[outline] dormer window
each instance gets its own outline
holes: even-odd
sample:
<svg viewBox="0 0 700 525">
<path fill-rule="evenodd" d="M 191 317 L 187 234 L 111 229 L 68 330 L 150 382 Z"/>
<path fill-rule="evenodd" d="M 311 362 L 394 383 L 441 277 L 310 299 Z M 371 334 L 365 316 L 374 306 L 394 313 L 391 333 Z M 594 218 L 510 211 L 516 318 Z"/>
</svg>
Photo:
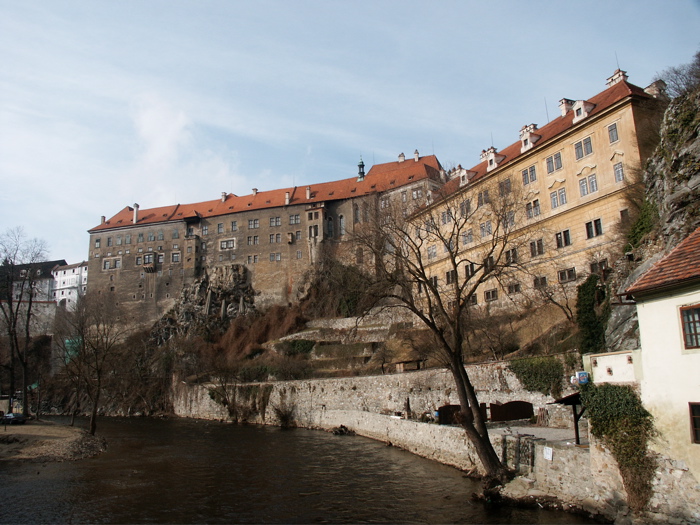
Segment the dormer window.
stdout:
<svg viewBox="0 0 700 525">
<path fill-rule="evenodd" d="M 486 150 L 483 150 L 481 154 L 481 162 L 487 161 L 487 173 L 498 167 L 499 163 L 505 159 L 505 155 L 500 155 L 494 147 L 491 147 Z"/>
<path fill-rule="evenodd" d="M 541 135 L 536 134 L 537 126 L 536 124 L 531 124 L 522 127 L 520 131 L 521 149 L 521 153 L 533 148 L 536 143 L 541 137 Z"/>
<path fill-rule="evenodd" d="M 589 115 L 595 107 L 595 105 L 589 102 L 583 100 L 579 100 L 573 103 L 574 116 L 572 124 L 575 124 L 589 116 Z"/>
</svg>

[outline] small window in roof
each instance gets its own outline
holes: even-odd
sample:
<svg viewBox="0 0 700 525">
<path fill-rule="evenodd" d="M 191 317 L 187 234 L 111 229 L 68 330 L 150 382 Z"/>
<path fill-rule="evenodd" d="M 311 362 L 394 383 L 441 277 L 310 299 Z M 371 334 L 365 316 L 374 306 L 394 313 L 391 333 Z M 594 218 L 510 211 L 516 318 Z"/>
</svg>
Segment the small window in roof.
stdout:
<svg viewBox="0 0 700 525">
<path fill-rule="evenodd" d="M 408 180 L 412 180 L 414 177 L 415 176 L 411 175 L 408 177 Z"/>
<path fill-rule="evenodd" d="M 376 188 L 376 184 L 374 185 L 372 185 L 371 188 L 372 189 Z"/>
</svg>

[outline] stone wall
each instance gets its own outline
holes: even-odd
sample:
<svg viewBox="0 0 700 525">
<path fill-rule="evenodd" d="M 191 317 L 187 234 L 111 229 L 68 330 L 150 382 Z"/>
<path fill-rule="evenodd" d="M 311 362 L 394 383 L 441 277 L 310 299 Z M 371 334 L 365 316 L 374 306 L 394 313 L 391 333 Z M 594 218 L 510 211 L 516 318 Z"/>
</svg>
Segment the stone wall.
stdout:
<svg viewBox="0 0 700 525">
<path fill-rule="evenodd" d="M 262 385 L 241 385 L 237 399 L 249 409 L 239 411 L 249 422 L 278 425 L 282 414 L 290 415 L 296 424 L 303 427 L 329 430 L 343 425 L 358 434 L 388 443 L 424 457 L 473 473 L 479 472 L 481 467 L 473 447 L 461 428 L 422 422 L 397 416 L 406 414 L 407 399 L 414 417 L 424 413 L 431 413 L 439 406 L 458 403 L 452 380 L 448 372 L 440 370 L 426 370 L 409 373 L 369 377 L 279 382 Z M 491 440 L 501 459 L 520 475 L 504 489 L 504 496 L 520 499 L 551 500 L 554 496 L 564 507 L 623 521 L 627 516 L 626 495 L 616 463 L 608 450 L 591 436 L 591 447 L 577 447 L 568 442 L 551 441 L 515 432 L 508 434 L 492 433 Z M 650 511 L 642 518 L 647 522 L 700 523 L 700 486 L 682 463 L 660 456 L 654 486 L 655 493 L 649 505 Z M 504 362 L 469 367 L 470 376 L 477 388 L 480 400 L 485 403 L 523 400 L 532 402 L 536 413 L 539 407 L 547 408 L 550 420 L 565 426 L 572 418 L 569 407 L 546 405 L 553 400 L 545 396 L 524 391 Z M 183 417 L 224 420 L 230 419 L 228 410 L 211 399 L 208 386 L 179 383 L 174 386 L 173 404 L 176 414 Z"/>
</svg>

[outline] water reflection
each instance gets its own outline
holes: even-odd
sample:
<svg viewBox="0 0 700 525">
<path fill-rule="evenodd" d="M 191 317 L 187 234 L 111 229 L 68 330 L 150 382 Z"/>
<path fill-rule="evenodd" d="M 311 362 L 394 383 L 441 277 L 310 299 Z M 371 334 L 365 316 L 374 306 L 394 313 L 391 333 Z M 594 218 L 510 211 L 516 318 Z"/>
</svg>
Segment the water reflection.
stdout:
<svg viewBox="0 0 700 525">
<path fill-rule="evenodd" d="M 478 486 L 455 470 L 361 437 L 337 436 L 323 432 L 232 425 L 186 420 L 101 419 L 97 430 L 110 442 L 108 450 L 96 458 L 71 463 L 39 464 L 0 463 L 0 481 L 4 494 L 2 522 L 25 523 L 423 523 L 585 523 L 580 517 L 546 511 L 485 507 L 469 498 Z"/>
</svg>

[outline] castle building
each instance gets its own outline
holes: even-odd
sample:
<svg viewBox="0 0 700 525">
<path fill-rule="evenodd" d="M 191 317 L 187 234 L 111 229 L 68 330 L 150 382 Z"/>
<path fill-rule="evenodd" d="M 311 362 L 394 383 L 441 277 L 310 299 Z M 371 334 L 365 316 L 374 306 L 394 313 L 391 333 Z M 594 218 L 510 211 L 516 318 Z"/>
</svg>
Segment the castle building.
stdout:
<svg viewBox="0 0 700 525">
<path fill-rule="evenodd" d="M 576 286 L 591 273 L 605 274 L 614 257 L 620 254 L 620 235 L 631 220 L 632 188 L 639 187 L 639 171 L 650 153 L 651 142 L 644 140 L 661 86 L 654 84 L 645 90 L 629 83 L 625 72 L 618 70 L 607 80 L 607 89 L 587 100 L 560 100 L 560 114 L 541 128 L 532 123 L 521 128 L 518 141 L 499 151 L 492 147 L 481 153 L 480 163 L 470 169 L 456 168 L 432 204 L 416 217 L 417 224 L 430 220 L 441 230 L 431 237 L 426 236 L 423 257 L 434 284 L 446 286 L 455 279 L 465 279 L 491 262 L 485 259 L 499 236 L 509 235 L 508 244 L 500 255 L 500 263 L 513 269 L 481 284 L 478 291 L 471 299 L 472 303 L 497 308 L 533 300 L 536 296 L 557 297 L 565 304 L 576 297 Z M 464 275 L 453 275 L 455 271 L 448 249 L 440 245 L 446 238 L 455 243 Z M 469 218 L 455 239 L 450 238 L 451 223 L 467 213 Z M 496 201 L 509 204 L 497 209 Z"/>
<path fill-rule="evenodd" d="M 80 263 L 64 265 L 58 265 L 52 269 L 53 283 L 52 298 L 58 306 L 64 307 L 73 310 L 78 297 L 87 292 L 88 265 L 86 261 Z"/>
<path fill-rule="evenodd" d="M 324 249 L 338 257 L 349 257 L 351 252 L 343 252 L 345 242 L 359 225 L 370 220 L 380 198 L 393 195 L 404 202 L 407 210 L 425 203 L 426 196 L 444 183 L 444 172 L 435 155 L 420 157 L 416 150 L 412 159 L 401 154 L 396 162 L 374 165 L 366 175 L 361 160 L 356 177 L 337 181 L 268 191 L 253 190 L 252 194 L 244 196 L 222 193 L 220 199 L 192 204 L 180 204 L 143 210 L 137 205 L 126 207 L 109 219 L 103 217 L 101 223 L 90 230 L 89 271 L 88 291 L 114 294 L 117 302 L 144 321 L 155 320 L 173 305 L 183 287 L 206 275 L 211 280 L 226 280 L 242 266 L 246 268 L 250 283 L 256 294 L 256 305 L 283 304 L 296 300 L 304 274 L 320 259 Z"/>
<path fill-rule="evenodd" d="M 563 290 L 591 272 L 602 272 L 609 266 L 619 227 L 630 219 L 629 188 L 634 185 L 634 175 L 650 152 L 642 139 L 660 86 L 654 84 L 645 90 L 628 83 L 626 73 L 618 70 L 608 80 L 607 89 L 587 100 L 561 99 L 559 116 L 540 128 L 532 123 L 521 128 L 518 141 L 500 151 L 492 147 L 482 152 L 479 164 L 467 170 L 460 166 L 446 174 L 436 156 L 400 155 L 397 161 L 373 166 L 366 175 L 360 161 L 357 177 L 306 186 L 254 192 L 244 196 L 222 193 L 220 199 L 192 204 L 179 204 L 143 210 L 137 205 L 126 207 L 90 230 L 88 291 L 114 294 L 117 301 L 144 321 L 156 319 L 172 306 L 183 287 L 203 276 L 225 282 L 245 267 L 259 306 L 292 302 L 298 297 L 303 277 L 325 253 L 348 264 L 371 265 L 358 246 L 349 241 L 362 225 L 394 209 L 418 222 L 425 213 L 441 216 L 441 227 L 449 227 L 452 212 L 439 213 L 446 204 L 469 215 L 470 227 L 460 233 L 459 243 L 461 256 L 477 262 L 481 251 L 492 240 L 501 220 L 489 216 L 487 203 L 507 195 L 517 201 L 507 225 L 522 242 L 506 255 L 528 269 L 507 282 L 495 281 L 475 295 L 476 303 L 505 304 L 525 291 L 542 289 L 556 283 Z M 446 248 L 426 243 L 427 266 L 437 282 L 458 278 L 446 266 Z"/>
</svg>

